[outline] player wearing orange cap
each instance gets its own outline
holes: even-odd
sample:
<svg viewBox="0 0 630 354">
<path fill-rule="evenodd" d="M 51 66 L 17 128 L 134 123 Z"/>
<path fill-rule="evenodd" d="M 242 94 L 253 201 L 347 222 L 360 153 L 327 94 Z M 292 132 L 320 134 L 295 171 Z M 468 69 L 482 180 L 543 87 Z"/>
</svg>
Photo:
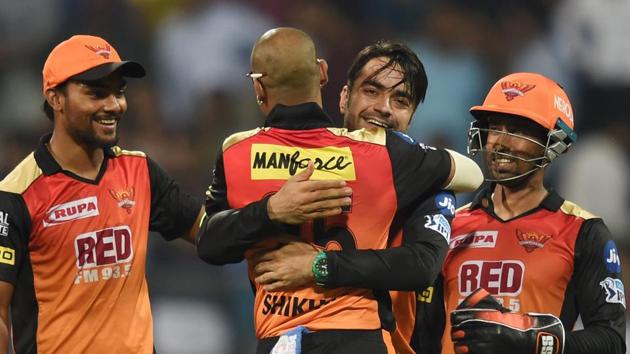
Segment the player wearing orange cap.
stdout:
<svg viewBox="0 0 630 354">
<path fill-rule="evenodd" d="M 127 109 L 125 77 L 144 77 L 145 71 L 139 63 L 122 60 L 114 48 L 100 37 L 77 35 L 57 45 L 48 56 L 43 71 L 44 110 L 54 124 L 53 132 L 43 137 L 37 149 L 25 158 L 0 184 L 0 353 L 7 353 L 10 332 L 15 353 L 153 353 L 153 329 L 145 271 L 145 263 L 149 230 L 159 232 L 169 241 L 181 236 L 192 242 L 200 220 L 200 203 L 182 192 L 174 181 L 154 162 L 143 153 L 126 151 L 116 146 L 118 124 Z"/>
<path fill-rule="evenodd" d="M 545 167 L 568 149 L 575 140 L 573 111 L 569 99 L 560 85 L 542 75 L 530 73 L 515 73 L 500 79 L 491 89 L 482 105 L 470 108 L 475 119 L 469 132 L 469 153 L 481 154 L 486 166 L 486 175 L 489 187 L 480 191 L 470 204 L 458 210 L 453 223 L 449 252 L 432 295 L 419 302 L 418 322 L 414 345 L 418 353 L 562 353 L 625 353 L 625 301 L 619 257 L 615 244 L 603 221 L 543 185 Z M 585 329 L 573 331 L 579 316 Z M 492 295 L 483 298 L 484 290 Z"/>
</svg>

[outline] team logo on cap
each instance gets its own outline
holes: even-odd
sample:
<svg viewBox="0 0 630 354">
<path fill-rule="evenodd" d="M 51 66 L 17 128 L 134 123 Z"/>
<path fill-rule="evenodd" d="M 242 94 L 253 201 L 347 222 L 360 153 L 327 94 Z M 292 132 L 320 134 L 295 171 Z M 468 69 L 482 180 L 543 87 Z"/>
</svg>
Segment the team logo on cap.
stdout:
<svg viewBox="0 0 630 354">
<path fill-rule="evenodd" d="M 536 232 L 531 231 L 527 232 L 523 232 L 517 229 L 516 234 L 519 244 L 524 247 L 528 254 L 537 249 L 543 248 L 545 243 L 551 238 L 551 236 Z"/>
<path fill-rule="evenodd" d="M 502 92 L 505 96 L 507 101 L 510 101 L 517 97 L 522 96 L 527 92 L 535 88 L 537 86 L 532 84 L 527 84 L 519 82 L 503 81 L 501 84 Z"/>
<path fill-rule="evenodd" d="M 109 57 L 111 53 L 111 47 L 108 45 L 103 46 L 105 47 L 99 46 L 85 45 L 85 47 L 92 51 L 96 54 L 101 56 L 106 59 L 109 59 Z"/>
<path fill-rule="evenodd" d="M 118 202 L 117 205 L 125 210 L 129 215 L 133 211 L 131 210 L 135 204 L 134 198 L 135 190 L 132 186 L 131 188 L 120 190 L 122 191 L 115 191 L 111 189 L 109 191 L 111 196 Z"/>
</svg>

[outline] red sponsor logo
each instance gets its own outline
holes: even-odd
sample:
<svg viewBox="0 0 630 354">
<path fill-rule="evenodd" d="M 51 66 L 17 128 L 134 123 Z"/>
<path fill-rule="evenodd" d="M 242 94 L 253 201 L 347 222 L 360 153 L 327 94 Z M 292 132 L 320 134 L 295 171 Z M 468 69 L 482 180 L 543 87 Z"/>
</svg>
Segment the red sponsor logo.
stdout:
<svg viewBox="0 0 630 354">
<path fill-rule="evenodd" d="M 494 248 L 496 245 L 498 235 L 498 231 L 491 230 L 489 231 L 477 231 L 466 234 L 453 237 L 449 245 L 450 249 L 461 248 L 459 247 L 474 248 Z"/>
<path fill-rule="evenodd" d="M 520 261 L 516 260 L 505 260 L 503 261 L 467 261 L 460 266 L 459 273 L 459 292 L 464 296 L 468 295 L 478 288 L 482 287 L 494 295 L 503 296 L 515 296 L 521 293 L 525 270 L 524 264 Z"/>
<path fill-rule="evenodd" d="M 129 262 L 133 258 L 132 235 L 129 226 L 120 226 L 78 235 L 75 240 L 75 252 L 77 259 L 76 263 L 78 268 L 89 268 L 106 265 Z"/>
<path fill-rule="evenodd" d="M 527 84 L 519 82 L 503 81 L 501 84 L 502 92 L 505 96 L 507 101 L 510 101 L 517 97 L 522 96 L 527 92 L 535 88 L 537 86 L 532 84 Z"/>
<path fill-rule="evenodd" d="M 527 252 L 530 253 L 537 249 L 543 248 L 545 243 L 551 238 L 551 236 L 544 234 L 532 231 L 524 232 L 517 229 L 516 232 L 516 236 L 520 245 L 524 247 Z"/>
<path fill-rule="evenodd" d="M 52 226 L 79 219 L 96 216 L 99 215 L 98 204 L 97 198 L 93 196 L 57 205 L 48 210 L 47 214 L 43 222 L 44 227 Z"/>
<path fill-rule="evenodd" d="M 106 59 L 109 59 L 109 57 L 111 53 L 111 47 L 108 45 L 103 46 L 99 46 L 85 45 L 86 48 L 92 51 L 96 54 L 101 56 Z"/>
<path fill-rule="evenodd" d="M 135 192 L 134 186 L 130 188 L 124 189 L 120 191 L 115 191 L 111 189 L 109 191 L 111 196 L 118 202 L 117 205 L 125 210 L 129 215 L 133 211 L 131 210 L 135 204 L 134 198 Z"/>
</svg>

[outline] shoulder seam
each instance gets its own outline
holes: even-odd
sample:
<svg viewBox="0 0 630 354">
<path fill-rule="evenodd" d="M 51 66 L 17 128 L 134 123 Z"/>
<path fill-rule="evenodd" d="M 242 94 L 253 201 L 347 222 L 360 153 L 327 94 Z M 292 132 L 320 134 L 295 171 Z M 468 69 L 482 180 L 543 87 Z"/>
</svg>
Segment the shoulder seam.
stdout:
<svg viewBox="0 0 630 354">
<path fill-rule="evenodd" d="M 233 145 L 248 138 L 257 134 L 263 130 L 268 130 L 268 128 L 256 128 L 251 130 L 238 132 L 231 135 L 224 140 L 222 147 L 222 151 L 226 150 Z"/>
<path fill-rule="evenodd" d="M 33 153 L 31 153 L 14 168 L 0 183 L 0 191 L 4 191 L 10 193 L 21 194 L 29 188 L 35 180 L 37 180 L 43 173 L 37 164 Z"/>
<path fill-rule="evenodd" d="M 577 217 L 587 220 L 591 219 L 600 218 L 593 214 L 574 203 L 567 200 L 565 200 L 559 209 L 565 214 Z"/>
<path fill-rule="evenodd" d="M 345 128 L 325 128 L 334 135 L 345 137 L 355 141 L 371 143 L 383 146 L 387 145 L 386 144 L 386 130 L 381 128 L 374 131 L 365 129 L 361 129 L 350 132 Z"/>
<path fill-rule="evenodd" d="M 127 156 L 146 157 L 146 155 L 144 152 L 140 151 L 125 150 L 119 147 L 119 146 L 115 146 L 111 148 L 112 151 L 116 157 L 125 156 Z"/>
</svg>

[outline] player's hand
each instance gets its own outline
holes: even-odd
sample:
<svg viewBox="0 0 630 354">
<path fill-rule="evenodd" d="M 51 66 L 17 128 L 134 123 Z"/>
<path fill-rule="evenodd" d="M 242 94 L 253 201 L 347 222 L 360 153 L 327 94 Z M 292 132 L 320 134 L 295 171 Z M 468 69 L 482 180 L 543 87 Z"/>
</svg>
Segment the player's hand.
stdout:
<svg viewBox="0 0 630 354">
<path fill-rule="evenodd" d="M 314 246 L 308 243 L 296 240 L 290 241 L 282 241 L 280 247 L 272 250 L 266 250 L 260 251 L 253 256 L 250 261 L 252 265 L 256 283 L 261 284 L 266 291 L 285 291 L 294 290 L 311 286 L 315 283 L 311 265 L 318 251 Z"/>
<path fill-rule="evenodd" d="M 341 180 L 309 180 L 314 171 L 314 166 L 312 162 L 309 162 L 308 167 L 303 171 L 289 178 L 279 191 L 269 198 L 267 206 L 268 213 L 271 220 L 288 224 L 299 224 L 313 219 L 337 215 L 342 213 L 342 208 L 350 205 L 352 192 L 351 188 L 347 187 L 345 181 Z"/>
<path fill-rule="evenodd" d="M 562 324 L 558 318 L 550 314 L 539 314 L 529 313 L 523 314 L 513 313 L 499 304 L 492 296 L 482 289 L 478 290 L 468 297 L 477 297 L 471 301 L 466 300 L 455 310 L 451 312 L 451 338 L 454 344 L 454 351 L 459 354 L 498 354 L 502 353 L 519 354 L 563 354 L 564 338 L 564 330 Z"/>
</svg>

